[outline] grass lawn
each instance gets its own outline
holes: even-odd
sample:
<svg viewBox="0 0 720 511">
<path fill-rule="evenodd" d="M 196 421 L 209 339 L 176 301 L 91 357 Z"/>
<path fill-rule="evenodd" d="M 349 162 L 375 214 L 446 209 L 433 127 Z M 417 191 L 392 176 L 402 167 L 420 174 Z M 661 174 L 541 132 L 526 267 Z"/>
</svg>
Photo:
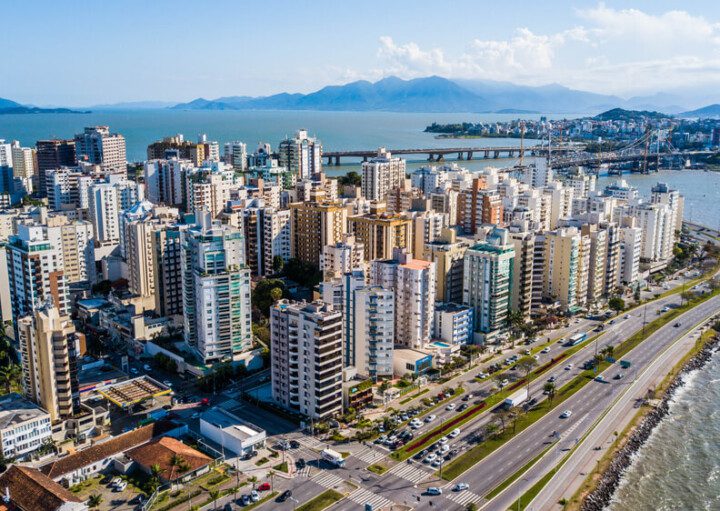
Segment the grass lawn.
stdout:
<svg viewBox="0 0 720 511">
<path fill-rule="evenodd" d="M 344 495 L 334 490 L 328 489 L 316 497 L 296 508 L 296 511 L 321 511 L 333 504 L 343 499 Z"/>
<path fill-rule="evenodd" d="M 288 464 L 287 462 L 283 462 L 279 464 L 274 466 L 273 465 L 273 469 L 280 472 L 289 473 L 289 469 Z"/>
<path fill-rule="evenodd" d="M 382 465 L 378 464 L 375 464 L 368 466 L 367 469 L 368 470 L 379 475 L 381 475 L 386 472 L 388 468 Z"/>
</svg>

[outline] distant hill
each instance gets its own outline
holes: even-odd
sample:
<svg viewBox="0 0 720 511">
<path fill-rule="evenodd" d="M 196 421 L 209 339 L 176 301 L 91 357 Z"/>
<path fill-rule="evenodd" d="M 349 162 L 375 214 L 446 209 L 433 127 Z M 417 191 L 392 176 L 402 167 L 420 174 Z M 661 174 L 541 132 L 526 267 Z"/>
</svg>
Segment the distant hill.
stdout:
<svg viewBox="0 0 720 511">
<path fill-rule="evenodd" d="M 682 117 L 697 117 L 701 118 L 706 117 L 720 117 L 720 104 L 712 104 L 701 108 L 679 114 Z"/>
<path fill-rule="evenodd" d="M 484 112 L 516 113 L 520 114 L 541 112 L 556 113 L 595 113 L 622 105 L 621 98 L 570 89 L 556 84 L 537 87 L 524 86 L 503 82 L 472 80 L 451 80 L 436 76 L 407 80 L 391 76 L 374 83 L 363 80 L 336 86 L 328 86 L 308 94 L 292 94 L 286 93 L 256 98 L 244 96 L 218 98 L 214 100 L 200 98 L 173 106 L 172 109 L 189 110 L 264 110 L 269 109 L 290 110 L 422 112 L 461 112 L 465 113 Z"/>
<path fill-rule="evenodd" d="M 649 118 L 656 119 L 667 118 L 671 116 L 663 113 L 652 111 L 647 111 L 627 110 L 620 108 L 615 108 L 594 116 L 595 120 L 604 120 L 602 121 L 614 120 L 635 121 Z"/>
<path fill-rule="evenodd" d="M 102 110 L 106 111 L 113 110 L 136 110 L 159 109 L 167 108 L 172 106 L 176 103 L 165 101 L 134 101 L 132 102 L 123 102 L 108 104 L 100 104 L 87 107 L 93 110 Z"/>
<path fill-rule="evenodd" d="M 49 113 L 90 113 L 86 112 L 77 111 L 65 108 L 42 108 L 23 105 L 8 99 L 0 98 L 0 115 L 7 114 L 26 114 Z"/>
</svg>

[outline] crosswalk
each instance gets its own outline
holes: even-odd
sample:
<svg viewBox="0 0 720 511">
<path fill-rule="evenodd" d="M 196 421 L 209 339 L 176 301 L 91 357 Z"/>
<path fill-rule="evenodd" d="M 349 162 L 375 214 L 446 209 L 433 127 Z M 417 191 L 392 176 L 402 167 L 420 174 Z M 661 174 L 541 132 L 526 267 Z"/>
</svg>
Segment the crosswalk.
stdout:
<svg viewBox="0 0 720 511">
<path fill-rule="evenodd" d="M 373 464 L 382 459 L 385 458 L 385 454 L 384 454 L 369 447 L 363 447 L 362 449 L 356 452 L 352 452 L 351 455 L 359 459 L 364 462 L 369 464 Z"/>
<path fill-rule="evenodd" d="M 309 477 L 310 475 L 311 468 L 308 464 L 306 466 L 299 470 L 297 470 L 296 475 L 298 477 Z"/>
<path fill-rule="evenodd" d="M 392 501 L 380 495 L 378 495 L 365 488 L 360 487 L 347 496 L 348 499 L 358 504 L 363 506 L 368 503 L 371 504 L 373 509 L 388 508 L 394 504 Z"/>
<path fill-rule="evenodd" d="M 450 500 L 460 505 L 465 506 L 471 503 L 479 504 L 484 498 L 472 492 L 467 490 L 459 492 L 452 491 L 452 486 L 448 486 L 443 492 L 443 495 Z"/>
<path fill-rule="evenodd" d="M 328 489 L 332 489 L 340 485 L 345 481 L 337 475 L 324 471 L 319 473 L 319 474 L 312 478 L 312 481 Z"/>
<path fill-rule="evenodd" d="M 389 473 L 409 481 L 416 484 L 421 482 L 428 478 L 431 474 L 421 468 L 416 464 L 408 464 L 402 463 L 396 465 L 389 470 Z"/>
<path fill-rule="evenodd" d="M 306 447 L 316 450 L 321 450 L 326 448 L 327 444 L 322 442 L 314 437 L 310 436 L 310 437 L 305 436 L 298 439 L 299 442 Z"/>
</svg>

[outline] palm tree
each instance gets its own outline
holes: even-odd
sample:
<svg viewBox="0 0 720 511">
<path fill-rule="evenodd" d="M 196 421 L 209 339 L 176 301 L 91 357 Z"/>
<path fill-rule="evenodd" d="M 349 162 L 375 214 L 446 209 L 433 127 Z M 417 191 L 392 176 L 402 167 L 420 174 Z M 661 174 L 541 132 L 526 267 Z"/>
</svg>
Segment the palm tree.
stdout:
<svg viewBox="0 0 720 511">
<path fill-rule="evenodd" d="M 87 505 L 91 508 L 95 508 L 100 506 L 100 505 L 103 501 L 103 496 L 99 494 L 91 494 L 88 499 Z"/>
<path fill-rule="evenodd" d="M 555 383 L 551 382 L 546 382 L 548 383 L 545 383 L 543 388 L 545 392 L 546 392 L 548 396 L 549 406 L 552 407 L 552 402 L 556 392 L 556 387 Z"/>
<path fill-rule="evenodd" d="M 175 471 L 176 467 L 181 473 L 186 471 L 189 467 L 187 463 L 182 456 L 176 454 L 172 454 L 170 461 L 170 465 L 172 469 L 169 479 L 170 481 L 174 480 Z"/>
</svg>

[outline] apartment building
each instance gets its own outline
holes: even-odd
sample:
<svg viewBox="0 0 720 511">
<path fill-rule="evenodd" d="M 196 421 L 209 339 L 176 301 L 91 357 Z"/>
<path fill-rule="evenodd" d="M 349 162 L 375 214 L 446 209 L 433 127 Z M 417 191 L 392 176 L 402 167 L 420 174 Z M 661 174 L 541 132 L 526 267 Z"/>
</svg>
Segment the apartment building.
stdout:
<svg viewBox="0 0 720 511">
<path fill-rule="evenodd" d="M 383 212 L 382 208 L 371 208 L 372 213 L 365 215 L 348 217 L 348 232 L 353 235 L 357 241 L 363 245 L 365 261 L 371 261 L 375 259 L 389 259 L 393 257 L 393 251 L 397 248 L 412 251 L 413 227 L 411 219 L 405 216 Z"/>
<path fill-rule="evenodd" d="M 313 175 L 322 172 L 322 143 L 315 138 L 308 136 L 307 130 L 302 129 L 297 131 L 294 138 L 287 138 L 279 143 L 277 154 L 279 165 L 286 168 L 299 179 L 309 178 Z"/>
<path fill-rule="evenodd" d="M 341 242 L 346 231 L 347 215 L 347 210 L 342 204 L 333 202 L 306 202 L 289 204 L 290 214 L 291 236 L 290 245 L 292 257 L 319 267 L 320 257 L 324 246 Z"/>
<path fill-rule="evenodd" d="M 96 126 L 94 127 L 86 127 L 83 132 L 75 136 L 75 147 L 78 160 L 100 165 L 104 173 L 119 174 L 124 174 L 127 172 L 126 149 L 125 139 L 121 134 L 111 133 L 108 126 Z"/>
<path fill-rule="evenodd" d="M 382 147 L 378 149 L 377 155 L 369 160 L 362 163 L 361 180 L 361 188 L 363 197 L 370 200 L 385 202 L 390 191 L 400 188 L 405 178 L 406 166 L 405 160 L 397 157 L 393 157 L 391 153 Z"/>
</svg>

